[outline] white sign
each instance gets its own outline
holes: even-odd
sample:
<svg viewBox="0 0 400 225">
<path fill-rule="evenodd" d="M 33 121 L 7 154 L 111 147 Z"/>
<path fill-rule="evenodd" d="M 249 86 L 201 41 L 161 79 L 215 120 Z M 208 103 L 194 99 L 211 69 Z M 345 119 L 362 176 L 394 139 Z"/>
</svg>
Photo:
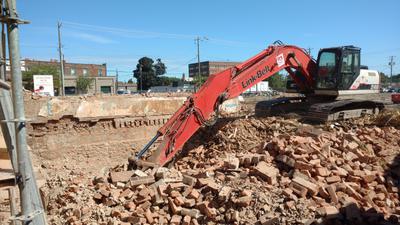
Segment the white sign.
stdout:
<svg viewBox="0 0 400 225">
<path fill-rule="evenodd" d="M 54 96 L 54 92 L 53 77 L 52 75 L 35 75 L 33 76 L 34 86 L 34 92 L 37 94 L 45 96 Z"/>
<path fill-rule="evenodd" d="M 281 54 L 276 57 L 276 61 L 278 66 L 279 67 L 283 66 L 285 63 L 284 57 L 283 53 Z"/>
<path fill-rule="evenodd" d="M 253 86 L 249 89 L 245 91 L 246 93 L 263 92 L 267 92 L 269 90 L 269 86 L 268 81 L 262 81 Z"/>
</svg>

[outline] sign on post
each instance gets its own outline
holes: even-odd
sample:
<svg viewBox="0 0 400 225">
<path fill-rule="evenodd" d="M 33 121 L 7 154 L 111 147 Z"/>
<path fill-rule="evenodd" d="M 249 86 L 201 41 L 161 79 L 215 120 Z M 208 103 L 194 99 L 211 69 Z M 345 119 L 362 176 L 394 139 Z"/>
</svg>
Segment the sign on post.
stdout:
<svg viewBox="0 0 400 225">
<path fill-rule="evenodd" d="M 54 96 L 54 92 L 53 77 L 52 75 L 35 75 L 33 76 L 34 86 L 34 92 L 39 95 L 48 96 Z"/>
</svg>

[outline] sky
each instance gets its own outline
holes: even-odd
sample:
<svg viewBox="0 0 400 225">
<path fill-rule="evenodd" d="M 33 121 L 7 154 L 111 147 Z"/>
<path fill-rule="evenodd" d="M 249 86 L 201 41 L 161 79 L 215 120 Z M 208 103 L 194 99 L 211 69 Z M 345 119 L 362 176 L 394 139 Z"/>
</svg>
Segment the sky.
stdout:
<svg viewBox="0 0 400 225">
<path fill-rule="evenodd" d="M 356 0 L 325 0 L 292 0 L 271 1 L 259 0 L 205 0 L 199 1 L 185 0 L 121 1 L 87 0 L 33 0 L 18 1 L 18 11 L 21 18 L 32 22 L 20 27 L 21 57 L 41 60 L 58 59 L 57 21 L 63 23 L 61 28 L 64 56 L 67 62 L 84 63 L 107 63 L 107 75 L 115 75 L 115 71 L 119 70 L 119 80 L 127 80 L 132 77 L 132 71 L 141 57 L 145 56 L 155 59 L 160 58 L 167 65 L 167 75 L 179 77 L 184 73 L 188 75 L 188 63 L 197 62 L 197 49 L 194 38 L 199 37 L 203 39 L 200 43 L 200 61 L 245 61 L 258 53 L 277 40 L 304 48 L 311 48 L 312 55 L 316 57 L 320 48 L 350 45 L 361 47 L 362 51 L 361 65 L 389 74 L 391 69 L 388 65 L 390 55 L 395 57 L 394 75 L 400 73 L 400 0 L 372 0 L 368 1 Z"/>
</svg>

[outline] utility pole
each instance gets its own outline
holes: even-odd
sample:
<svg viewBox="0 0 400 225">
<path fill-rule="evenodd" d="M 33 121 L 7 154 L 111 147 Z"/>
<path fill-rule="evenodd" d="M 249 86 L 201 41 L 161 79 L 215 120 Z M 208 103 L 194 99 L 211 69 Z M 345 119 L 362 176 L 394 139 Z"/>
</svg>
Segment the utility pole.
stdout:
<svg viewBox="0 0 400 225">
<path fill-rule="evenodd" d="M 61 33 L 61 29 L 62 23 L 60 22 L 59 21 L 57 25 L 58 31 L 58 47 L 60 62 L 60 66 L 61 76 L 60 81 L 61 79 L 61 89 L 60 93 L 63 97 L 64 95 L 64 63 L 62 50 Z"/>
<path fill-rule="evenodd" d="M 311 57 L 311 52 L 312 48 L 308 47 L 310 48 L 307 48 L 307 52 Z"/>
<path fill-rule="evenodd" d="M 389 64 L 390 68 L 390 84 L 391 86 L 393 81 L 392 79 L 393 73 L 392 75 L 393 71 L 393 67 L 395 64 L 394 60 L 394 56 L 390 56 L 390 60 Z"/>
<path fill-rule="evenodd" d="M 208 38 L 206 37 L 202 37 L 202 38 L 198 36 L 197 37 L 195 40 L 197 45 L 197 53 L 198 69 L 198 80 L 200 83 L 201 77 L 201 73 L 200 58 L 200 41 L 204 40 L 208 40 Z M 195 88 L 196 90 L 196 86 L 195 84 Z"/>
<path fill-rule="evenodd" d="M 118 85 L 118 69 L 116 69 L 116 82 L 115 89 L 115 93 L 117 93 L 119 88 Z"/>
</svg>

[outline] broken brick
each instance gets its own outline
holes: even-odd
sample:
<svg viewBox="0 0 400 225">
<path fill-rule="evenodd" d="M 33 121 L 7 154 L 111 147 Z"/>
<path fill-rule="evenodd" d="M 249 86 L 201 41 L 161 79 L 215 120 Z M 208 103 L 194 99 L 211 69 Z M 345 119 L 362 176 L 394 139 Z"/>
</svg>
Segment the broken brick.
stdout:
<svg viewBox="0 0 400 225">
<path fill-rule="evenodd" d="M 258 163 L 255 169 L 260 177 L 262 178 L 260 179 L 266 180 L 268 183 L 272 185 L 276 183 L 276 177 L 278 173 L 277 169 L 275 167 L 269 166 L 266 162 L 262 161 Z"/>
<path fill-rule="evenodd" d="M 118 172 L 110 172 L 110 176 L 111 180 L 113 183 L 122 182 L 128 182 L 133 175 L 134 173 L 134 171 L 122 171 Z"/>
<path fill-rule="evenodd" d="M 311 195 L 314 195 L 318 193 L 318 187 L 317 185 L 302 178 L 298 176 L 292 179 L 292 181 L 306 188 Z"/>
</svg>

